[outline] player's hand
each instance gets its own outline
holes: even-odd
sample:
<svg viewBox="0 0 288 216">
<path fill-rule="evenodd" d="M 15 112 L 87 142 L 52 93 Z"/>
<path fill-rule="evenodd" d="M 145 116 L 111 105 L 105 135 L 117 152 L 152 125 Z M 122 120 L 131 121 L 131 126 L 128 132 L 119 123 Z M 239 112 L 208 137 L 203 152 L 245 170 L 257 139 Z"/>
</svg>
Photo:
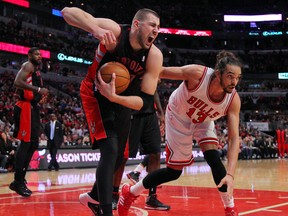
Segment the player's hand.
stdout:
<svg viewBox="0 0 288 216">
<path fill-rule="evenodd" d="M 112 78 L 110 82 L 111 83 L 107 83 L 102 79 L 101 74 L 99 71 L 97 74 L 97 78 L 95 82 L 96 87 L 99 92 L 108 99 L 112 102 L 113 102 L 113 98 L 116 96 L 115 81 L 116 77 L 115 73 L 112 74 Z"/>
<path fill-rule="evenodd" d="M 228 175 L 226 175 L 220 182 L 217 186 L 219 189 L 222 185 L 227 184 L 227 192 L 230 200 L 231 198 L 232 200 L 234 188 L 234 180 L 232 176 Z"/>
<path fill-rule="evenodd" d="M 114 34 L 111 30 L 101 29 L 101 31 L 97 31 L 97 35 L 96 33 L 92 35 L 100 41 L 100 43 L 106 46 L 107 50 L 113 50 L 116 46 L 117 39 L 116 38 Z"/>
<path fill-rule="evenodd" d="M 165 134 L 165 115 L 163 114 L 164 115 L 159 115 L 160 130 L 161 136 L 164 136 Z"/>
</svg>

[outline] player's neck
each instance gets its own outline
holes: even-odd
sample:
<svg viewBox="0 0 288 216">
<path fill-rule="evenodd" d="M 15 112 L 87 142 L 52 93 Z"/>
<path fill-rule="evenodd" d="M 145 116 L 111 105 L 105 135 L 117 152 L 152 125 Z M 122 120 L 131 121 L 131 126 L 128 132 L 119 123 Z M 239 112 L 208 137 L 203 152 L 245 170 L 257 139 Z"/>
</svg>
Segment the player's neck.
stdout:
<svg viewBox="0 0 288 216">
<path fill-rule="evenodd" d="M 217 102 L 222 101 L 226 94 L 223 89 L 220 83 L 217 79 L 216 76 L 213 76 L 209 84 L 208 93 L 209 91 L 209 96 L 213 101 Z"/>
</svg>

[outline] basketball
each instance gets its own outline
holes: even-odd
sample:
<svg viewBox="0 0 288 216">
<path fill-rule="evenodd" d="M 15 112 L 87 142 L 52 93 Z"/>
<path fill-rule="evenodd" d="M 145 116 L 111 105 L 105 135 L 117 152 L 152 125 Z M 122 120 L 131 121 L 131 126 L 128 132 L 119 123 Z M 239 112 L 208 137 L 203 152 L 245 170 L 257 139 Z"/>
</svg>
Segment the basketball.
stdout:
<svg viewBox="0 0 288 216">
<path fill-rule="evenodd" d="M 130 82 L 130 74 L 127 68 L 122 64 L 118 62 L 112 61 L 113 62 L 108 62 L 101 66 L 102 67 L 98 70 L 101 74 L 103 81 L 106 81 L 104 82 L 108 83 L 110 82 L 112 78 L 112 74 L 115 73 L 116 77 L 115 83 L 116 93 L 119 94 L 125 91 L 127 88 Z"/>
</svg>

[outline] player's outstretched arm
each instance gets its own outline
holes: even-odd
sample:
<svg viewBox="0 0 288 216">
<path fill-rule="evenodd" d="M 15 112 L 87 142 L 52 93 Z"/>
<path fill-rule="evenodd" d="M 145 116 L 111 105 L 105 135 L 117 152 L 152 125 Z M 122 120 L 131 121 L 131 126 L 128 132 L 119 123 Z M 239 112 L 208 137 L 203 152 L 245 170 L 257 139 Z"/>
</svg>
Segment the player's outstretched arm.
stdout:
<svg viewBox="0 0 288 216">
<path fill-rule="evenodd" d="M 95 18 L 95 17 L 79 8 L 75 7 L 64 7 L 61 12 L 64 19 L 69 25 L 79 28 L 92 34 L 95 38 L 99 39 L 102 44 L 111 44 L 113 41 L 116 45 L 117 38 L 119 37 L 121 30 L 119 24 L 114 21 L 110 19 L 102 18 Z"/>
<path fill-rule="evenodd" d="M 199 79 L 202 75 L 205 68 L 205 66 L 193 64 L 189 64 L 191 65 L 187 65 L 179 67 L 163 67 L 161 72 L 160 74 L 160 78 L 164 79 L 179 80 L 180 80 Z"/>
<path fill-rule="evenodd" d="M 228 151 L 227 155 L 228 159 L 227 166 L 227 173 L 225 177 L 223 178 L 218 186 L 219 189 L 223 184 L 227 184 L 227 191 L 230 197 L 234 196 L 233 195 L 234 185 L 234 180 L 235 172 L 238 160 L 238 156 L 240 148 L 239 139 L 239 116 L 241 104 L 240 98 L 238 94 L 236 93 L 234 97 L 230 107 L 227 114 L 228 126 Z"/>
</svg>

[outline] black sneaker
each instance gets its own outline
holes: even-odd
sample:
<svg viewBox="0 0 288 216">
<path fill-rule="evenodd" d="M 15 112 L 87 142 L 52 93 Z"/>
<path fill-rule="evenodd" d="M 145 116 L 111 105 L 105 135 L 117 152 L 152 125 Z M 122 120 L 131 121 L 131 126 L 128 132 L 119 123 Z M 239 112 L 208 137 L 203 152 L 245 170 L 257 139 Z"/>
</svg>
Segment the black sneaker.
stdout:
<svg viewBox="0 0 288 216">
<path fill-rule="evenodd" d="M 131 171 L 133 172 L 131 172 L 127 174 L 127 178 L 134 184 L 137 184 L 135 183 L 139 182 L 139 177 L 141 173 L 139 172 Z"/>
<path fill-rule="evenodd" d="M 32 194 L 32 191 L 27 187 L 27 183 L 28 184 L 26 179 L 24 177 L 24 183 L 26 186 L 26 190 L 27 188 L 28 192 Z"/>
<path fill-rule="evenodd" d="M 115 192 L 113 192 L 112 197 L 112 210 L 117 210 L 117 206 L 119 198 L 119 193 Z"/>
<path fill-rule="evenodd" d="M 89 208 L 92 212 L 94 216 L 100 216 L 101 214 L 101 210 L 99 202 L 94 200 L 90 197 L 88 193 L 82 193 L 84 194 L 80 194 L 79 199 L 80 203 L 85 206 Z"/>
<path fill-rule="evenodd" d="M 161 202 L 157 199 L 157 195 L 155 194 L 152 195 L 147 197 L 146 202 L 145 209 L 153 210 L 157 210 L 166 211 L 170 209 L 170 206 L 168 205 L 166 205 Z"/>
<path fill-rule="evenodd" d="M 9 186 L 10 189 L 14 191 L 18 194 L 22 196 L 27 197 L 31 196 L 32 192 L 33 191 L 30 191 L 27 187 L 24 182 L 22 183 L 20 183 L 13 181 Z"/>
</svg>

